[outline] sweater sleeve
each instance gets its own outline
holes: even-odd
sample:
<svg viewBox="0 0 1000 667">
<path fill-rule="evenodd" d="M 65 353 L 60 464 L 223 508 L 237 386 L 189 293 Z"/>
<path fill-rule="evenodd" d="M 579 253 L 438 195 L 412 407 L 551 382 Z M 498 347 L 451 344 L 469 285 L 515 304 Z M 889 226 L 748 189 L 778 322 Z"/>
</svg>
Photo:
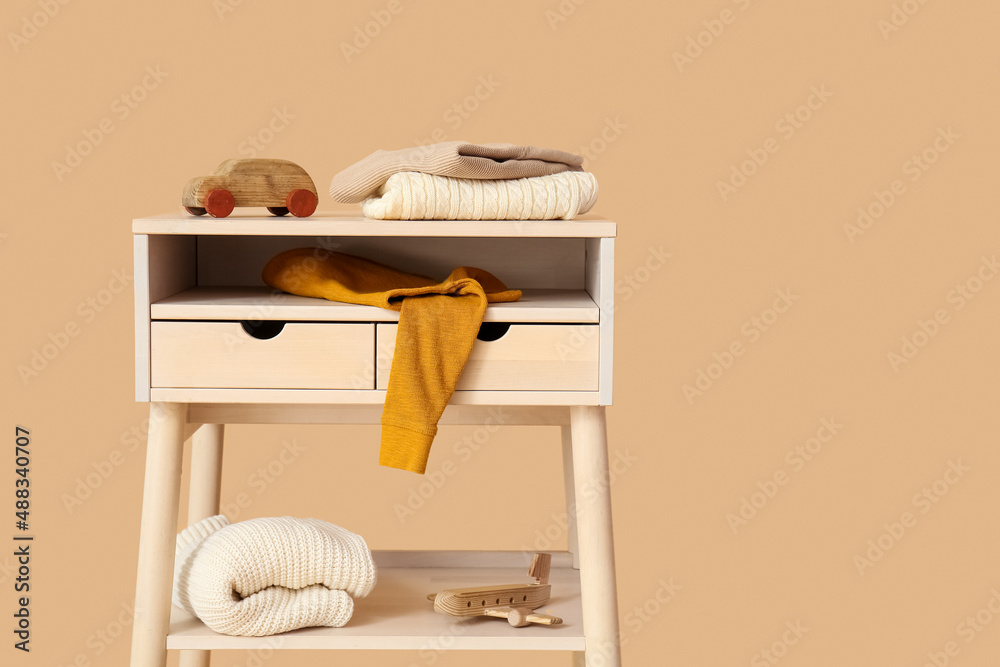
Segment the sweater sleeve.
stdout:
<svg viewBox="0 0 1000 667">
<path fill-rule="evenodd" d="M 403 301 L 382 418 L 382 432 L 379 464 L 398 468 L 424 474 L 430 449 L 438 429 L 437 424 L 453 393 L 473 345 L 486 308 L 486 298 L 481 285 L 469 279 L 458 294 L 432 294 L 410 297 Z"/>
<path fill-rule="evenodd" d="M 500 280 L 486 271 L 471 267 L 459 267 L 442 283 L 433 287 L 433 291 L 407 297 L 403 301 L 381 423 L 383 428 L 379 464 L 423 474 L 440 417 L 451 398 L 474 345 L 488 302 L 517 301 L 522 293 L 517 290 L 508 290 Z"/>
</svg>

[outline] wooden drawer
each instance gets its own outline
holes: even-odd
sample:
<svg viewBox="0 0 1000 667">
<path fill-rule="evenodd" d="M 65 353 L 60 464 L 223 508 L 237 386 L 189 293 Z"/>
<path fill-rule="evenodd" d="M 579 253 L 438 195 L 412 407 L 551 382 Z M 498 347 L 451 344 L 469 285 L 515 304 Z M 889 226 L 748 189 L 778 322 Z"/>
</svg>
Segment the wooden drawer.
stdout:
<svg viewBox="0 0 1000 667">
<path fill-rule="evenodd" d="M 599 362 L 599 325 L 539 324 L 511 324 L 505 333 L 495 341 L 476 340 L 456 390 L 598 391 Z M 398 324 L 377 324 L 377 360 L 376 389 L 387 389 Z"/>
<path fill-rule="evenodd" d="M 151 387 L 216 388 L 341 389 L 374 389 L 374 323 L 287 322 L 273 337 L 264 339 L 251 336 L 239 321 L 153 321 L 151 325 Z"/>
</svg>

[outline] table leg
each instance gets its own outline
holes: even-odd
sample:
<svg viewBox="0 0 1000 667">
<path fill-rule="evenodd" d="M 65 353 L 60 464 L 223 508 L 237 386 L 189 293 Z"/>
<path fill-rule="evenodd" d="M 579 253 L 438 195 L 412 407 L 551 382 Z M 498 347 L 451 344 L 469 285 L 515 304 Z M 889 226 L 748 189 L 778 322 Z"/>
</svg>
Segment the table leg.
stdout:
<svg viewBox="0 0 1000 667">
<path fill-rule="evenodd" d="M 190 487 L 187 525 L 192 525 L 204 519 L 218 514 L 220 505 L 224 431 L 224 424 L 204 424 L 193 434 L 190 473 Z M 211 650 L 185 650 L 180 652 L 180 667 L 209 667 Z"/>
<path fill-rule="evenodd" d="M 576 504 L 575 493 L 573 452 L 572 441 L 572 433 L 570 425 L 561 425 L 562 458 L 567 514 L 567 549 L 572 555 L 574 569 L 580 569 L 576 514 L 574 510 Z"/>
<path fill-rule="evenodd" d="M 166 636 L 169 630 L 173 565 L 177 527 L 178 504 L 187 404 L 151 402 L 145 471 L 131 654 L 131 667 L 166 667 Z"/>
<path fill-rule="evenodd" d="M 619 633 L 608 460 L 605 410 L 604 406 L 573 406 L 570 412 L 580 569 L 583 621 L 586 638 L 586 667 L 620 667 Z"/>
</svg>

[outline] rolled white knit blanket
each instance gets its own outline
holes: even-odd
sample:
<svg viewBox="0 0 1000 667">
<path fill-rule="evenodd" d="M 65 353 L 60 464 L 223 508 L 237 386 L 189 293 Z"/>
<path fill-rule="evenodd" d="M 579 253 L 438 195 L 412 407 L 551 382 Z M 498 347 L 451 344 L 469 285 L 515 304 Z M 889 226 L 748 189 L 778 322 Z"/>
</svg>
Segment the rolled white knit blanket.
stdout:
<svg viewBox="0 0 1000 667">
<path fill-rule="evenodd" d="M 371 554 L 362 537 L 323 520 L 286 517 L 259 518 L 232 524 L 222 515 L 206 519 L 191 526 L 178 535 L 175 560 L 173 602 L 199 618 L 211 629 L 222 634 L 244 636 L 266 636 L 304 627 L 320 626 L 341 627 L 349 621 L 353 613 L 353 598 L 369 595 L 376 582 L 377 574 Z"/>
<path fill-rule="evenodd" d="M 567 171 L 550 175 L 504 180 L 489 180 L 454 178 L 415 172 L 402 172 L 394 174 L 371 196 L 361 204 L 365 216 L 375 219 L 408 220 L 536 220 L 571 219 L 590 210 L 598 196 L 598 185 L 593 173 L 579 171 Z"/>
</svg>

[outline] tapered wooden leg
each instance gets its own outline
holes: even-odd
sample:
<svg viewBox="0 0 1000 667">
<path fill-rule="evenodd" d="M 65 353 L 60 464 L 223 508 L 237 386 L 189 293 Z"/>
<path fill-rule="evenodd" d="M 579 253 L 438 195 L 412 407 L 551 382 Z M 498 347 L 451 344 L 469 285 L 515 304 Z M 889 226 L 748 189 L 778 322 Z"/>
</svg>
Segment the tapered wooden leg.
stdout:
<svg viewBox="0 0 1000 667">
<path fill-rule="evenodd" d="M 580 569 L 576 515 L 574 508 L 576 503 L 575 496 L 574 469 L 571 426 L 564 424 L 561 428 L 562 448 L 562 457 L 567 513 L 567 548 L 573 557 L 573 568 Z"/>
<path fill-rule="evenodd" d="M 188 526 L 201 520 L 218 514 L 220 506 L 224 432 L 224 424 L 204 424 L 193 434 L 192 445 L 188 517 Z"/>
<path fill-rule="evenodd" d="M 146 456 L 145 477 L 142 508 L 131 656 L 131 667 L 166 667 L 166 638 L 169 628 L 173 566 L 177 526 L 179 493 L 184 436 L 187 408 L 187 404 L 151 402 L 150 407 L 150 420 Z"/>
<path fill-rule="evenodd" d="M 188 518 L 188 526 L 219 513 L 220 502 L 224 431 L 224 424 L 204 424 L 193 434 L 192 445 Z M 185 650 L 180 652 L 180 667 L 209 667 L 211 652 L 207 650 Z"/>
<path fill-rule="evenodd" d="M 573 406 L 570 413 L 574 471 L 583 621 L 586 638 L 586 667 L 620 667 L 620 656 L 617 601 L 605 414 L 604 406 Z"/>
</svg>

